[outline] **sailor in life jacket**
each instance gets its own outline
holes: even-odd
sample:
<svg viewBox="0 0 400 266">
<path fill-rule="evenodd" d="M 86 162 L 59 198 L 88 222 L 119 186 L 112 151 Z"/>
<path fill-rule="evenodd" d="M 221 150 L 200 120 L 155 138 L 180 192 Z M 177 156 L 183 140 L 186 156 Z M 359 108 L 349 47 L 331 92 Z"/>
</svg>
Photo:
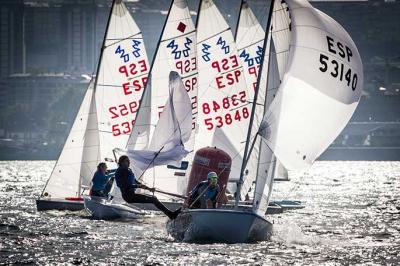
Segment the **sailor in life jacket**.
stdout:
<svg viewBox="0 0 400 266">
<path fill-rule="evenodd" d="M 220 192 L 220 188 L 218 184 L 218 175 L 214 172 L 210 172 L 207 176 L 207 180 L 203 181 L 196 185 L 193 189 L 189 194 L 189 208 L 200 208 L 204 209 L 212 207 L 212 208 L 216 208 L 217 204 L 217 199 Z"/>
<path fill-rule="evenodd" d="M 97 166 L 97 170 L 94 175 L 92 179 L 91 196 L 104 197 L 108 197 L 109 192 L 111 189 L 114 178 L 114 176 L 115 170 L 108 171 L 106 163 L 102 162 Z"/>
</svg>

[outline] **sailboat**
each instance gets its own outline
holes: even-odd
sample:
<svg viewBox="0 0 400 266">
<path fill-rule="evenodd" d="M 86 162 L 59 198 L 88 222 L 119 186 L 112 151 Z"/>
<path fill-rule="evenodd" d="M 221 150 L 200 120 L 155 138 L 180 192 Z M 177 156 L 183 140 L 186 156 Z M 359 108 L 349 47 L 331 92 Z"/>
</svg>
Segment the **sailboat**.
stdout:
<svg viewBox="0 0 400 266">
<path fill-rule="evenodd" d="M 155 129 L 154 134 L 149 144 L 146 149 L 136 150 L 128 150 L 128 155 L 132 161 L 133 165 L 140 168 L 144 171 L 151 167 L 158 165 L 164 165 L 178 163 L 190 152 L 186 150 L 184 143 L 187 143 L 190 138 L 192 129 L 192 118 L 191 114 L 192 106 L 189 96 L 178 73 L 171 70 L 169 77 L 169 97 L 165 104 Z M 146 214 L 143 210 L 131 205 L 122 204 L 118 202 L 108 201 L 107 199 L 94 197 L 84 197 L 85 201 L 85 207 L 94 218 L 99 219 L 114 219 L 118 218 L 127 219 L 134 219 L 141 218 Z"/>
<path fill-rule="evenodd" d="M 244 74 L 247 86 L 255 89 L 257 85 L 257 78 L 259 74 L 259 68 L 262 58 L 261 59 L 265 34 L 264 30 L 255 16 L 248 3 L 244 0 L 242 0 L 235 37 L 239 56 L 241 60 L 244 70 Z M 252 195 L 252 190 L 256 175 L 254 172 L 257 168 L 257 161 L 256 156 L 259 145 L 254 146 L 255 152 L 250 154 L 251 158 L 248 162 L 245 171 L 241 192 L 241 199 L 249 198 L 249 194 Z M 271 201 L 266 214 L 278 213 L 288 209 L 293 209 L 304 208 L 304 206 L 300 201 L 294 200 Z M 277 160 L 273 161 L 274 167 L 274 171 L 273 182 L 284 181 L 289 181 L 289 175 L 287 169 Z M 263 70 L 266 74 L 270 70 L 269 80 L 275 84 L 270 86 L 273 91 L 273 86 L 278 87 L 279 85 L 276 81 L 282 78 L 283 73 L 278 73 L 279 69 L 264 67 Z M 255 112 L 253 126 L 255 128 L 259 127 L 263 117 L 263 111 L 259 110 Z M 256 109 L 263 109 L 265 99 L 262 95 L 258 100 L 259 105 Z M 265 86 L 266 79 L 261 81 L 261 86 Z M 265 74 L 260 77 L 268 77 Z M 276 63 L 270 65 L 273 67 Z M 268 45 L 266 50 L 269 50 Z"/>
<path fill-rule="evenodd" d="M 84 203 L 82 195 L 88 195 L 91 179 L 99 161 L 105 161 L 109 163 L 109 168 L 116 167 L 112 150 L 116 148 L 124 148 L 129 138 L 139 105 L 140 100 L 146 84 L 149 71 L 149 64 L 141 32 L 124 4 L 121 0 L 113 0 L 107 24 L 95 77 L 91 81 L 67 139 L 59 157 L 39 199 L 36 200 L 38 211 L 51 209 L 62 210 L 80 210 L 84 208 Z"/>
<path fill-rule="evenodd" d="M 131 160 L 135 161 L 134 155 L 131 151 L 148 150 L 152 138 L 157 134 L 156 129 L 166 102 L 170 96 L 169 83 L 171 70 L 176 72 L 181 78 L 190 99 L 192 106 L 191 113 L 191 133 L 189 139 L 185 140 L 185 146 L 188 152 L 186 155 L 175 163 L 152 165 L 144 169 L 139 167 L 139 164 L 132 163 L 133 169 L 142 182 L 158 188 L 159 191 L 163 191 L 168 193 L 155 193 L 160 200 L 168 206 L 175 208 L 182 204 L 182 198 L 185 193 L 186 184 L 186 180 L 185 176 L 188 168 L 188 163 L 192 158 L 197 116 L 197 97 L 198 73 L 196 43 L 196 29 L 191 17 L 187 2 L 186 0 L 172 0 L 165 23 L 158 42 L 155 55 L 150 70 L 150 78 L 148 83 L 139 108 L 136 122 L 128 142 L 125 153 L 128 154 Z M 153 209 L 152 204 L 134 204 L 146 209 Z M 177 195 L 181 197 L 172 196 L 170 195 Z"/>
<path fill-rule="evenodd" d="M 304 0 L 286 0 L 282 1 L 271 1 L 269 12 L 266 35 L 264 39 L 262 61 L 256 89 L 252 101 L 258 104 L 253 104 L 244 148 L 236 198 L 236 207 L 238 203 L 246 167 L 253 160 L 257 159 L 256 183 L 251 211 L 211 209 L 185 210 L 177 218 L 168 224 L 168 232 L 177 239 L 192 242 L 221 242 L 234 243 L 267 240 L 272 230 L 272 224 L 267 221 L 264 215 L 267 208 L 272 189 L 275 164 L 277 158 L 287 170 L 299 170 L 310 166 L 338 135 L 350 119 L 356 108 L 361 95 L 363 84 L 362 62 L 356 46 L 347 32 L 334 20 Z M 220 24 L 207 16 L 218 13 L 212 1 L 203 1 L 200 13 L 198 36 L 202 36 L 201 21 L 204 16 L 213 24 L 213 31 Z M 274 68 L 278 70 L 279 78 L 275 79 L 271 73 Z M 200 38 L 199 46 L 205 41 L 214 44 L 207 38 Z M 266 83 L 262 84 L 263 74 L 267 72 Z M 262 117 L 257 127 L 256 113 Z M 209 57 L 217 50 L 208 49 Z M 200 80 L 201 85 L 201 60 L 199 58 Z M 230 41 L 223 43 L 225 48 Z M 267 67 L 268 72 L 262 71 Z M 203 117 L 199 115 L 200 122 Z"/>
<path fill-rule="evenodd" d="M 172 0 L 156 49 L 155 55 L 149 69 L 149 80 L 146 84 L 137 112 L 135 122 L 125 147 L 116 146 L 111 149 L 117 156 L 127 154 L 132 162 L 131 166 L 136 176 L 141 182 L 157 188 L 155 193 L 160 200 L 171 209 L 175 209 L 181 205 L 184 197 L 185 175 L 186 165 L 180 162 L 189 160 L 193 148 L 194 136 L 197 107 L 196 103 L 197 93 L 196 32 L 186 0 Z M 175 145 L 175 150 L 168 150 L 167 139 L 171 137 L 161 124 L 172 120 L 167 118 L 161 119 L 168 102 L 174 102 L 170 98 L 174 91 L 171 87 L 177 87 L 181 90 L 177 80 L 181 81 L 190 99 L 190 109 L 185 111 L 185 123 L 179 123 L 179 128 L 191 127 L 186 134 L 188 138 L 182 137 L 182 145 Z M 126 204 L 123 200 L 118 187 L 114 186 L 113 193 L 113 200 L 101 200 L 93 198 L 85 197 L 85 207 L 95 218 L 112 219 L 121 214 L 120 218 L 138 217 L 125 212 L 120 213 L 118 208 L 122 205 L 130 205 L 126 208 L 132 207 L 131 212 L 136 212 L 137 207 L 144 210 L 158 210 L 151 204 L 140 203 Z M 176 102 L 172 106 L 175 112 L 180 104 Z"/>
</svg>

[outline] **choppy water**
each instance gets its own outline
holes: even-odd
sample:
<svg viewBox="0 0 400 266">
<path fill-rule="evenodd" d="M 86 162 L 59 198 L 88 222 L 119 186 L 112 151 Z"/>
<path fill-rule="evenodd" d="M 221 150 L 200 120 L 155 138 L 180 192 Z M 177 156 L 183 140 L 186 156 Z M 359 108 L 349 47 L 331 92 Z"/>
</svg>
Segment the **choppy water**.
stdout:
<svg viewBox="0 0 400 266">
<path fill-rule="evenodd" d="M 253 244 L 241 244 L 229 245 L 223 244 L 201 245 L 175 242 L 166 234 L 165 227 L 166 218 L 156 217 L 142 221 L 130 222 L 110 222 L 89 220 L 85 213 L 51 212 L 37 213 L 34 200 L 40 193 L 54 162 L 20 162 L 0 162 L 0 264 L 91 264 L 95 265 L 108 264 L 169 265 L 229 265 L 233 264 L 270 265 L 354 265 L 399 265 L 400 258 L 400 162 L 317 162 L 308 172 L 291 174 L 291 182 L 276 184 L 273 197 L 281 199 L 298 199 L 306 202 L 307 208 L 269 217 L 274 223 L 274 233 L 272 241 Z"/>
</svg>

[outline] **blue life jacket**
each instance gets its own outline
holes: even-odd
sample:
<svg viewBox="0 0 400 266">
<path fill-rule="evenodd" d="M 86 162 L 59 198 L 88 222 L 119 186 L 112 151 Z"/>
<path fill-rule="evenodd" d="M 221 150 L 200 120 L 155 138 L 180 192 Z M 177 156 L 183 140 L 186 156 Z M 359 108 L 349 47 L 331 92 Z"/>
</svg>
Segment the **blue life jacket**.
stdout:
<svg viewBox="0 0 400 266">
<path fill-rule="evenodd" d="M 99 170 L 97 170 L 94 175 L 92 179 L 92 191 L 100 191 L 105 189 L 107 185 L 108 182 L 113 175 L 113 172 L 110 172 L 106 174 L 103 174 L 103 172 Z"/>
</svg>

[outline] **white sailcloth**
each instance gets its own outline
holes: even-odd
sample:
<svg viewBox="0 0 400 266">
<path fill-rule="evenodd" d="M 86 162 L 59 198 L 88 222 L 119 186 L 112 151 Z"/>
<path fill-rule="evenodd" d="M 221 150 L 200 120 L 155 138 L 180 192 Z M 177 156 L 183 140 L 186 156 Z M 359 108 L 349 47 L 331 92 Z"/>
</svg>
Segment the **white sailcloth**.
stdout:
<svg viewBox="0 0 400 266">
<path fill-rule="evenodd" d="M 99 159 L 102 161 L 111 159 L 115 159 L 112 152 L 114 148 L 125 148 L 135 120 L 140 100 L 146 84 L 149 70 L 149 64 L 141 32 L 124 4 L 121 0 L 117 0 L 112 8 L 112 11 L 107 31 L 103 53 L 99 66 L 99 72 L 96 85 L 96 103 L 99 135 L 100 153 Z"/>
<path fill-rule="evenodd" d="M 198 21 L 197 47 L 198 53 L 199 81 L 199 89 L 198 104 L 199 108 L 198 121 L 198 130 L 196 136 L 195 150 L 208 146 L 214 146 L 219 143 L 212 141 L 220 135 L 226 136 L 226 139 L 219 139 L 219 142 L 229 141 L 226 146 L 234 146 L 228 152 L 233 159 L 242 156 L 247 132 L 251 107 L 249 103 L 253 97 L 254 89 L 248 89 L 245 82 L 242 65 L 238 55 L 236 46 L 231 30 L 216 6 L 211 0 L 204 0 L 201 5 Z M 232 166 L 231 173 L 231 177 L 239 177 L 240 169 L 240 164 Z M 224 134 L 214 135 L 214 133 L 220 131 Z"/>
<path fill-rule="evenodd" d="M 334 20 L 320 11 L 313 8 L 307 1 L 291 0 L 286 0 L 291 21 L 291 33 L 288 63 L 285 74 L 277 94 L 263 120 L 263 126 L 267 129 L 264 137 L 268 144 L 285 167 L 290 170 L 300 169 L 311 165 L 339 134 L 350 119 L 359 101 L 363 85 L 363 74 L 361 58 L 353 41 L 345 30 Z"/>
<path fill-rule="evenodd" d="M 93 79 L 89 85 L 82 102 L 73 124 L 63 148 L 54 168 L 48 180 L 43 192 L 42 196 L 54 198 L 79 197 L 80 195 L 80 182 L 81 170 L 82 154 L 84 149 L 85 139 L 85 135 L 93 93 L 94 84 Z"/>
<path fill-rule="evenodd" d="M 170 95 L 161 114 L 155 129 L 152 139 L 148 148 L 144 150 L 128 150 L 128 155 L 134 165 L 143 171 L 156 165 L 179 164 L 180 162 L 188 153 L 184 146 L 184 144 L 190 139 L 192 128 L 192 114 L 191 116 L 192 105 L 188 94 L 178 73 L 173 71 L 170 73 L 169 84 Z"/>
<path fill-rule="evenodd" d="M 265 101 L 262 121 L 267 110 L 276 96 L 278 90 L 283 76 L 286 70 L 288 60 L 291 29 L 290 19 L 290 15 L 285 1 L 274 1 L 269 35 L 272 39 L 268 55 L 265 58 L 263 68 L 261 72 L 262 77 L 261 80 L 268 79 L 267 84 L 260 83 L 260 95 Z M 287 170 L 279 165 L 281 165 L 274 155 L 271 149 L 265 139 L 259 137 L 255 147 L 259 147 L 259 149 L 254 149 L 253 154 L 251 154 L 250 159 L 257 158 L 257 174 L 253 205 L 254 210 L 260 215 L 265 213 L 268 207 L 270 197 L 272 190 L 273 181 L 278 173 L 286 174 Z M 261 128 L 256 128 L 262 136 L 268 134 L 268 128 L 265 127 Z M 266 90 L 262 89 L 264 85 Z"/>
<path fill-rule="evenodd" d="M 153 67 L 151 71 L 151 81 L 147 85 L 143 101 L 147 104 L 141 104 L 138 116 L 138 120 L 135 125 L 133 133 L 129 139 L 127 149 L 143 149 L 149 145 L 148 141 L 153 138 L 158 121 L 170 94 L 169 89 L 169 75 L 170 71 L 176 71 L 180 76 L 191 101 L 192 105 L 192 110 L 190 113 L 192 117 L 192 129 L 193 133 L 188 140 L 184 143 L 187 150 L 192 151 L 194 144 L 194 135 L 197 116 L 197 92 L 198 80 L 197 71 L 196 30 L 192 20 L 186 0 L 174 0 L 171 5 L 158 48 L 157 52 L 154 58 Z M 185 176 L 175 176 L 176 170 L 167 168 L 167 166 L 158 166 L 145 173 L 143 178 L 145 183 L 153 183 L 158 188 L 175 193 L 184 193 L 185 186 L 181 179 Z M 189 153 L 184 160 L 190 160 L 192 153 Z M 137 138 L 140 134 L 141 138 Z"/>
<path fill-rule="evenodd" d="M 101 159 L 100 156 L 100 146 L 98 124 L 97 116 L 96 99 L 94 93 L 90 103 L 89 113 L 88 113 L 86 130 L 84 137 L 84 145 L 82 153 L 82 159 L 80 173 L 80 183 L 83 188 L 86 189 L 90 188 L 92 178 L 94 174 L 97 169 L 97 166 Z"/>
<path fill-rule="evenodd" d="M 263 60 L 262 56 L 265 33 L 263 29 L 248 4 L 246 2 L 242 4 L 240 12 L 240 17 L 237 28 L 236 39 L 239 57 L 242 63 L 247 87 L 250 91 L 256 89 L 259 71 L 261 60 Z M 260 139 L 257 139 L 253 149 L 248 159 L 243 177 L 243 182 L 241 190 L 241 198 L 243 199 L 254 193 L 251 190 L 257 175 L 259 147 L 260 145 Z M 251 139 L 254 139 L 264 115 L 265 109 L 266 82 L 268 70 L 268 62 L 269 54 L 267 52 L 264 58 L 263 73 L 260 82 L 258 97 L 251 132 Z M 269 52 L 270 46 L 270 35 L 268 38 L 266 48 Z M 254 98 L 254 93 L 251 97 Z M 240 165 L 241 161 L 237 164 Z M 254 104 L 254 99 L 252 101 Z"/>
</svg>

